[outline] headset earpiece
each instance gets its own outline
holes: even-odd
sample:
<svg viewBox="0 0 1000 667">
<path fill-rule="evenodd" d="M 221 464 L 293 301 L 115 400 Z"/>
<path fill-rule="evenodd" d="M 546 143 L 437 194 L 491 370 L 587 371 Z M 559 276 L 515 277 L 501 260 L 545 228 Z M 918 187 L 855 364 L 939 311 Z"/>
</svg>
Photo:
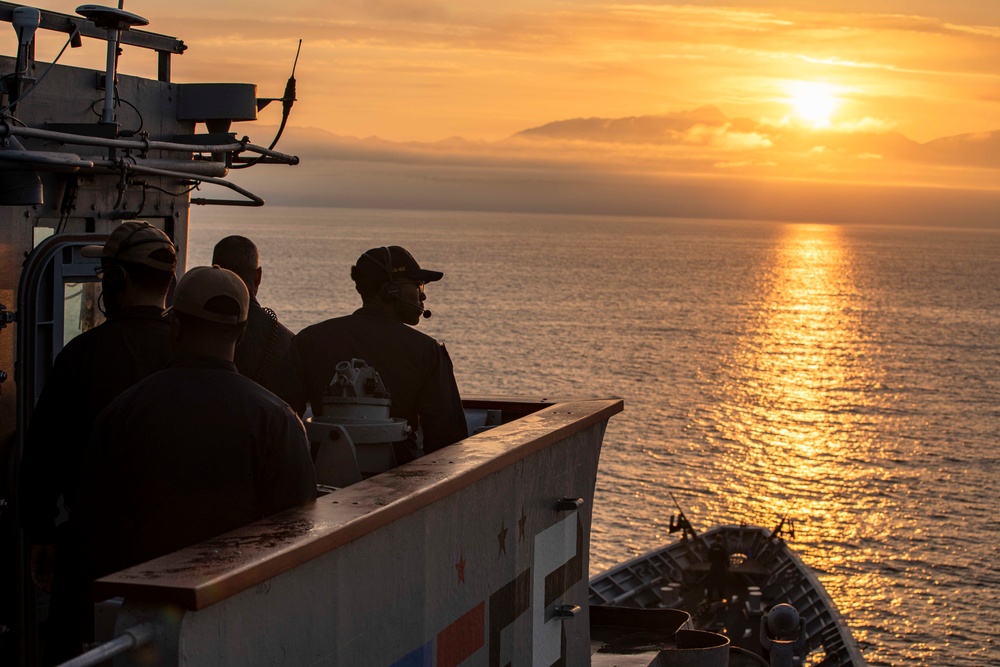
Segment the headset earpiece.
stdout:
<svg viewBox="0 0 1000 667">
<path fill-rule="evenodd" d="M 399 285 L 392 281 L 382 285 L 381 294 L 382 299 L 388 301 L 400 299 L 400 290 Z"/>
<path fill-rule="evenodd" d="M 128 278 L 128 272 L 119 264 L 115 263 L 110 265 L 104 273 L 102 277 L 102 283 L 103 289 L 112 292 L 117 292 L 121 291 L 125 288 Z"/>
<path fill-rule="evenodd" d="M 400 290 L 399 285 L 395 283 L 392 267 L 392 254 L 388 247 L 383 247 L 385 254 L 385 260 L 383 264 L 371 254 L 365 252 L 363 256 L 368 258 L 373 262 L 381 266 L 386 273 L 389 281 L 383 284 L 380 292 L 381 298 L 386 301 L 398 300 L 400 297 Z"/>
<path fill-rule="evenodd" d="M 123 290 L 126 286 L 129 275 L 125 268 L 117 263 L 119 256 L 125 251 L 143 243 L 154 242 L 158 242 L 158 239 L 153 239 L 141 240 L 133 244 L 133 238 L 137 233 L 153 226 L 148 223 L 142 223 L 133 230 L 120 244 L 116 252 L 102 278 L 102 283 L 103 289 L 112 292 L 118 292 Z"/>
</svg>

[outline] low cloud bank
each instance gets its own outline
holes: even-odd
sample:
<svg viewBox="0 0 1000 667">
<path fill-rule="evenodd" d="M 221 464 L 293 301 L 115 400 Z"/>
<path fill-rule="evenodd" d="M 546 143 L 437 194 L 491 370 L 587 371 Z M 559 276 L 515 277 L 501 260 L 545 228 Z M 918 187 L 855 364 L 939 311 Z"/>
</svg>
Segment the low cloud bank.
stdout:
<svg viewBox="0 0 1000 667">
<path fill-rule="evenodd" d="M 677 115 L 631 119 L 584 119 L 555 123 L 523 132 L 501 142 L 470 142 L 458 138 L 434 143 L 396 143 L 373 138 L 355 139 L 312 129 L 290 128 L 278 149 L 299 155 L 303 162 L 298 167 L 262 167 L 234 175 L 234 179 L 276 204 L 347 207 L 570 213 L 966 227 L 1000 227 L 1000 189 L 995 185 L 1000 164 L 1000 132 L 952 137 L 921 144 L 895 133 L 833 128 L 819 133 L 790 126 L 727 118 L 710 108 Z M 265 137 L 266 127 L 255 130 Z"/>
</svg>

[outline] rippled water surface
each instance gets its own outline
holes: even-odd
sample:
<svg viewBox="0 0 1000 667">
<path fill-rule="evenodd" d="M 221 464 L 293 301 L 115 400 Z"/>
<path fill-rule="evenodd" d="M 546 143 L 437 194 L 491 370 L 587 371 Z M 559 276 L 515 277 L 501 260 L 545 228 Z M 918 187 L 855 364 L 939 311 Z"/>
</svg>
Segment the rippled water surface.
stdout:
<svg viewBox="0 0 1000 667">
<path fill-rule="evenodd" d="M 405 245 L 424 266 L 445 271 L 445 279 L 428 287 L 428 306 L 435 314 L 419 326 L 449 346 L 462 393 L 626 398 L 626 411 L 612 419 L 605 440 L 594 515 L 592 567 L 593 573 L 666 542 L 674 492 L 697 529 L 724 521 L 774 525 L 785 515 L 795 522 L 794 548 L 816 569 L 873 664 L 1000 665 L 995 627 L 1000 609 L 996 475 L 1000 437 L 1000 232 L 498 214 L 266 208 L 264 210 L 196 210 L 191 231 L 190 265 L 207 263 L 215 240 L 235 232 L 252 237 L 261 248 L 265 273 L 260 297 L 293 329 L 356 309 L 359 301 L 347 274 L 353 261 L 370 246 Z"/>
</svg>

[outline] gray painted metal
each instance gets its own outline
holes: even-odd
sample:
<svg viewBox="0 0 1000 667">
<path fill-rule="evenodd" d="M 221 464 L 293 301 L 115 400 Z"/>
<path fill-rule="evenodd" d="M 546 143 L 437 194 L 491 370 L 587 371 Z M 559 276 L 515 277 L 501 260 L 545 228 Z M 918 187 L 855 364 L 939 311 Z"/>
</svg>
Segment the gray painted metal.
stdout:
<svg viewBox="0 0 1000 667">
<path fill-rule="evenodd" d="M 461 644 L 467 654 L 462 665 L 550 664 L 563 659 L 567 665 L 589 665 L 589 621 L 586 579 L 592 503 L 600 446 L 605 426 L 602 422 L 563 438 L 472 483 L 353 540 L 198 611 L 129 600 L 127 593 L 119 622 L 122 627 L 145 621 L 156 625 L 158 638 L 152 646 L 121 659 L 116 665 L 142 665 L 155 655 L 159 664 L 200 665 L 388 665 L 407 658 L 433 664 Z M 417 489 L 396 489 L 390 472 L 320 498 L 307 516 L 296 510 L 270 519 L 270 539 L 280 543 L 282 532 L 346 530 L 351 522 L 336 524 L 343 505 L 381 499 L 364 512 L 386 512 L 412 493 L 434 493 L 432 480 L 449 469 L 449 456 L 504 428 L 499 428 L 435 453 L 434 461 L 412 463 L 392 471 L 402 476 L 423 474 Z M 188 553 L 190 561 L 225 563 L 230 549 L 239 549 L 240 539 L 235 534 L 206 543 Z M 585 498 L 580 510 L 556 512 L 554 500 L 565 495 Z M 132 570 L 148 579 L 168 577 L 155 562 Z M 557 605 L 578 604 L 582 611 L 569 621 L 556 618 Z M 203 576 L 223 587 L 226 581 L 210 566 Z M 129 571 L 116 576 L 126 582 Z"/>
<path fill-rule="evenodd" d="M 678 632 L 677 647 L 662 651 L 653 667 L 726 667 L 729 663 L 729 648 L 730 642 L 727 637 L 708 632 L 682 629 Z"/>
<path fill-rule="evenodd" d="M 228 83 L 190 83 L 180 85 L 179 116 L 180 120 L 192 120 L 202 122 L 218 120 L 252 121 L 257 119 L 257 95 L 256 86 L 252 84 Z"/>
<path fill-rule="evenodd" d="M 770 530 L 754 526 L 714 526 L 692 539 L 684 538 L 620 564 L 592 578 L 590 582 L 590 604 L 621 605 L 642 608 L 660 608 L 659 588 L 667 583 L 684 581 L 686 575 L 707 572 L 707 548 L 715 538 L 721 539 L 732 555 L 753 555 L 748 561 L 747 577 L 759 580 L 764 600 L 768 606 L 783 602 L 791 603 L 806 620 L 808 650 L 823 659 L 823 665 L 846 667 L 863 667 L 867 664 L 856 641 L 833 601 L 812 572 L 781 538 L 774 536 Z"/>
</svg>

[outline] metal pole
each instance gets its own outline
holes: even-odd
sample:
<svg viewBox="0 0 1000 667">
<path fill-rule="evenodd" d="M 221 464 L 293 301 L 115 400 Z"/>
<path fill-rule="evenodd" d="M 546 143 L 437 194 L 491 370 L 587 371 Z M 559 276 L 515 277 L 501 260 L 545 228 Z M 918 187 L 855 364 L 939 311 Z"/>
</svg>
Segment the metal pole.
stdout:
<svg viewBox="0 0 1000 667">
<path fill-rule="evenodd" d="M 58 666 L 59 667 L 93 667 L 118 655 L 142 646 L 150 642 L 155 636 L 155 630 L 153 625 L 145 623 L 126 629 L 122 635 Z"/>
<path fill-rule="evenodd" d="M 116 73 L 118 30 L 114 28 L 108 28 L 107 33 L 108 48 L 107 53 L 105 87 L 105 97 L 104 106 L 101 123 L 115 123 L 114 104 L 114 97 Z"/>
</svg>

